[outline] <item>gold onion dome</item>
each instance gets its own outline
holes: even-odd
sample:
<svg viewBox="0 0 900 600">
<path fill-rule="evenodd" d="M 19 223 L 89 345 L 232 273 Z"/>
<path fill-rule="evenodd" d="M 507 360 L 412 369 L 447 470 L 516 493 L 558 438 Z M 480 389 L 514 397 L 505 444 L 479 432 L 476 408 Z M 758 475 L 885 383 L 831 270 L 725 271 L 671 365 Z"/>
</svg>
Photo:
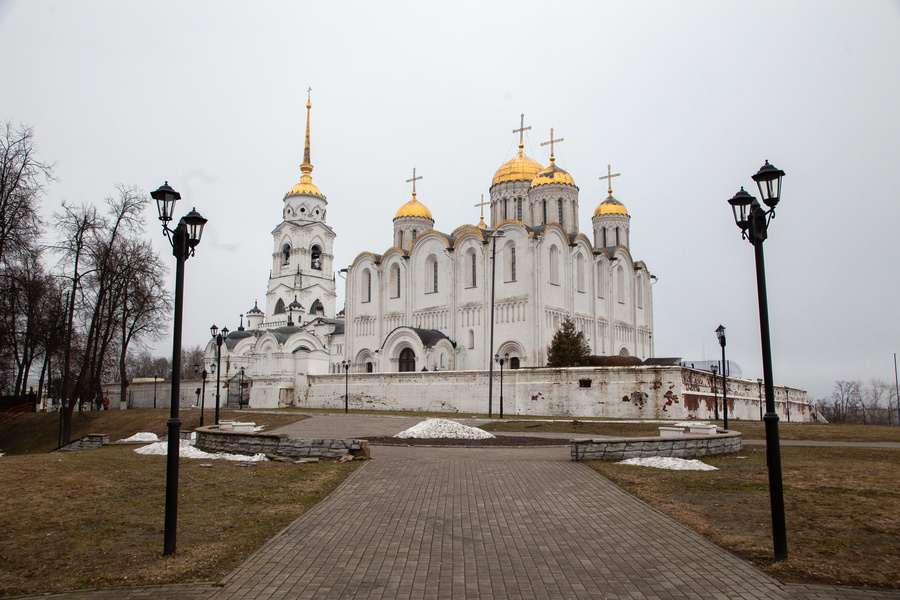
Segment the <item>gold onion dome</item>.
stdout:
<svg viewBox="0 0 900 600">
<path fill-rule="evenodd" d="M 625 206 L 611 195 L 609 197 L 599 204 L 593 214 L 594 217 L 608 215 L 613 215 L 617 214 L 621 215 L 628 216 L 628 212 Z"/>
<path fill-rule="evenodd" d="M 538 162 L 525 155 L 523 148 L 523 144 L 520 143 L 518 153 L 511 159 L 506 162 L 496 171 L 492 181 L 492 186 L 505 182 L 516 181 L 531 181 L 543 168 Z"/>
<path fill-rule="evenodd" d="M 569 173 L 555 165 L 555 161 L 552 156 L 550 166 L 536 174 L 531 183 L 530 187 L 533 188 L 543 185 L 555 184 L 568 185 L 576 187 L 573 179 Z"/>
<path fill-rule="evenodd" d="M 412 198 L 412 199 L 401 207 L 396 213 L 395 218 L 412 217 L 425 218 L 433 221 L 432 214 L 428 208 L 417 200 L 414 192 Z"/>
<path fill-rule="evenodd" d="M 319 189 L 319 188 L 312 183 L 310 178 L 304 182 L 305 176 L 301 177 L 301 182 L 292 187 L 290 191 L 285 196 L 302 195 L 310 195 L 319 197 L 324 199 L 325 197 Z"/>
</svg>

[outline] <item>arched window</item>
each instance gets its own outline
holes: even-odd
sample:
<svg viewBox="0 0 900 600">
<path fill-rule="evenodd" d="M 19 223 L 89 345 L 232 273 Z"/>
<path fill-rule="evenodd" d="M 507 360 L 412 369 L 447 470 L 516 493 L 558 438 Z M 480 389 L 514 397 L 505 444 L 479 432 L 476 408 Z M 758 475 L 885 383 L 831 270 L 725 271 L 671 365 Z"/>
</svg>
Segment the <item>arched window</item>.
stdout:
<svg viewBox="0 0 900 600">
<path fill-rule="evenodd" d="M 434 255 L 430 255 L 426 258 L 425 265 L 424 280 L 426 284 L 426 293 L 436 293 L 438 290 L 438 265 L 436 257 Z"/>
<path fill-rule="evenodd" d="M 400 269 L 398 264 L 394 263 L 390 268 L 390 280 L 391 298 L 399 298 L 401 294 L 400 293 Z"/>
<path fill-rule="evenodd" d="M 624 268 L 620 266 L 616 270 L 616 298 L 619 303 L 624 304 L 625 302 L 625 285 Z"/>
<path fill-rule="evenodd" d="M 291 249 L 290 244 L 284 244 L 281 251 L 282 258 L 281 263 L 283 265 L 288 265 L 290 261 Z"/>
<path fill-rule="evenodd" d="M 558 222 L 562 227 L 564 223 L 563 214 L 563 201 L 560 197 L 560 199 L 558 199 Z"/>
<path fill-rule="evenodd" d="M 519 369 L 520 367 L 520 361 L 519 357 L 511 357 L 509 360 L 509 368 L 512 369 Z"/>
<path fill-rule="evenodd" d="M 416 240 L 417 236 L 417 230 L 412 230 L 412 233 L 411 242 L 413 242 Z"/>
<path fill-rule="evenodd" d="M 517 206 L 516 210 L 517 214 L 517 220 L 522 221 L 523 219 L 523 201 L 521 197 L 519 197 L 516 201 Z"/>
<path fill-rule="evenodd" d="M 416 370 L 415 357 L 413 350 L 409 348 L 405 348 L 400 352 L 398 364 L 399 364 L 399 372 L 413 372 Z"/>
<path fill-rule="evenodd" d="M 585 290 L 584 283 L 585 279 L 584 266 L 585 262 L 584 258 L 582 254 L 578 253 L 576 256 L 575 262 L 576 290 L 579 292 L 584 292 Z"/>
<path fill-rule="evenodd" d="M 317 270 L 322 270 L 321 261 L 321 250 L 318 245 L 314 245 L 310 250 L 311 258 L 310 265 L 312 269 Z"/>
<path fill-rule="evenodd" d="M 545 225 L 547 224 L 547 201 L 545 198 L 542 202 L 542 224 Z"/>
<path fill-rule="evenodd" d="M 516 250 L 515 246 L 510 246 L 510 281 L 516 281 Z"/>
<path fill-rule="evenodd" d="M 602 242 L 601 247 L 605 247 L 608 245 L 607 242 L 607 233 L 606 228 L 602 228 L 601 230 L 602 238 Z"/>
<path fill-rule="evenodd" d="M 436 259 L 433 264 L 433 290 L 435 293 L 438 292 L 438 265 Z"/>
<path fill-rule="evenodd" d="M 283 314 L 285 311 L 285 305 L 283 300 L 282 299 L 278 299 L 275 306 L 274 311 L 275 314 Z"/>
<path fill-rule="evenodd" d="M 559 285 L 559 251 L 555 245 L 551 245 L 549 253 L 549 283 Z"/>
<path fill-rule="evenodd" d="M 503 219 L 506 220 L 508 219 L 508 199 L 505 198 L 502 200 L 503 204 Z"/>
<path fill-rule="evenodd" d="M 615 236 L 616 246 L 620 245 L 620 231 L 619 227 L 615 227 Z"/>
<path fill-rule="evenodd" d="M 470 249 L 468 253 L 469 259 L 469 265 L 471 270 L 470 277 L 468 282 L 470 287 L 477 287 L 477 257 L 474 249 Z"/>
<path fill-rule="evenodd" d="M 362 276 L 362 302 L 366 303 L 371 301 L 371 271 L 368 269 L 364 269 Z"/>
<path fill-rule="evenodd" d="M 366 373 L 373 373 L 374 371 L 374 366 L 373 362 L 370 361 L 365 363 L 366 367 Z"/>
<path fill-rule="evenodd" d="M 471 328 L 468 332 L 468 346 L 466 346 L 470 349 L 474 349 L 475 338 L 474 337 L 474 332 Z"/>
</svg>

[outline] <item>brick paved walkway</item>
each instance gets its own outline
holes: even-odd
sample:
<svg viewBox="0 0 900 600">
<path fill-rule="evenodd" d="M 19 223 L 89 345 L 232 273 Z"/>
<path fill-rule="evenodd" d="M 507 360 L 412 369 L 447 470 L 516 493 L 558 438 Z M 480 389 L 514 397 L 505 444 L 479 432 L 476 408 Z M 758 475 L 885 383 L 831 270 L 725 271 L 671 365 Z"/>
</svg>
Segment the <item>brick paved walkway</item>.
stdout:
<svg viewBox="0 0 900 600">
<path fill-rule="evenodd" d="M 354 473 L 332 495 L 275 536 L 214 588 L 209 584 L 92 590 L 41 597 L 65 600 L 175 600 L 273 600 L 311 598 L 435 598 L 630 598 L 653 599 L 698 598 L 770 598 L 858 600 L 900 598 L 900 592 L 876 592 L 835 587 L 781 584 L 611 484 L 583 464 L 570 462 L 567 448 L 501 449 L 373 447 L 373 460 Z M 321 416 L 284 428 L 294 435 L 333 437 L 393 434 L 416 423 L 420 418 Z"/>
</svg>

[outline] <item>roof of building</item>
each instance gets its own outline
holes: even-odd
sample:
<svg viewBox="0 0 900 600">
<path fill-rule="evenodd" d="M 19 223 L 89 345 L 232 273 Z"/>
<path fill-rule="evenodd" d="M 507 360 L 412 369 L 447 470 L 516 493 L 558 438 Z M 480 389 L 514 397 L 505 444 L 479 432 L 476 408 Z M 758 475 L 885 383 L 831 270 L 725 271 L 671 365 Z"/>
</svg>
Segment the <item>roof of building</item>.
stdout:
<svg viewBox="0 0 900 600">
<path fill-rule="evenodd" d="M 424 347 L 431 348 L 441 340 L 444 339 L 450 340 L 445 334 L 438 330 L 415 328 L 410 328 L 415 332 L 422 342 Z"/>
<path fill-rule="evenodd" d="M 605 200 L 598 205 L 593 214 L 594 217 L 603 215 L 618 214 L 628 216 L 628 212 L 624 204 L 617 200 L 610 194 Z"/>
<path fill-rule="evenodd" d="M 567 185 L 578 188 L 570 174 L 561 168 L 555 165 L 555 159 L 551 155 L 551 165 L 537 174 L 532 181 L 530 186 L 532 189 L 539 186 L 552 184 Z"/>
<path fill-rule="evenodd" d="M 537 174 L 541 172 L 543 168 L 541 164 L 526 155 L 523 150 L 524 145 L 520 142 L 518 153 L 512 158 L 503 164 L 495 173 L 492 182 L 492 186 L 502 183 L 512 181 L 532 181 Z"/>
<path fill-rule="evenodd" d="M 434 221 L 431 211 L 426 206 L 417 200 L 415 192 L 414 191 L 411 200 L 402 206 L 396 213 L 395 218 L 413 217 L 424 218 Z"/>
</svg>

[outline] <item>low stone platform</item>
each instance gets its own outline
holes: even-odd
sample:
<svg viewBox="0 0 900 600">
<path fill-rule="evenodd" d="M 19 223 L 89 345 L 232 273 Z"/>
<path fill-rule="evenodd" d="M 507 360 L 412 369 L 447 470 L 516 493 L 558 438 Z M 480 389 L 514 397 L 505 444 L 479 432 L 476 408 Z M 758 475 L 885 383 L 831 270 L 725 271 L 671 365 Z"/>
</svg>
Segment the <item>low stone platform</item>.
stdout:
<svg viewBox="0 0 900 600">
<path fill-rule="evenodd" d="M 59 448 L 57 451 L 61 452 L 74 451 L 99 448 L 109 444 L 109 434 L 88 434 Z"/>
<path fill-rule="evenodd" d="M 292 438 L 285 434 L 268 434 L 228 431 L 221 431 L 215 425 L 196 428 L 197 437 L 194 445 L 199 449 L 208 452 L 221 452 L 252 455 L 260 453 L 275 454 L 286 457 L 305 458 L 338 459 L 347 455 L 365 459 L 370 458 L 369 446 L 367 440 L 349 439 L 310 439 Z"/>
<path fill-rule="evenodd" d="M 572 461 L 592 460 L 619 461 L 632 458 L 661 457 L 672 457 L 688 459 L 716 455 L 721 455 L 739 452 L 742 448 L 742 434 L 738 432 L 726 432 L 713 435 L 689 434 L 676 437 L 609 438 L 599 439 L 573 439 L 570 444 Z"/>
</svg>

